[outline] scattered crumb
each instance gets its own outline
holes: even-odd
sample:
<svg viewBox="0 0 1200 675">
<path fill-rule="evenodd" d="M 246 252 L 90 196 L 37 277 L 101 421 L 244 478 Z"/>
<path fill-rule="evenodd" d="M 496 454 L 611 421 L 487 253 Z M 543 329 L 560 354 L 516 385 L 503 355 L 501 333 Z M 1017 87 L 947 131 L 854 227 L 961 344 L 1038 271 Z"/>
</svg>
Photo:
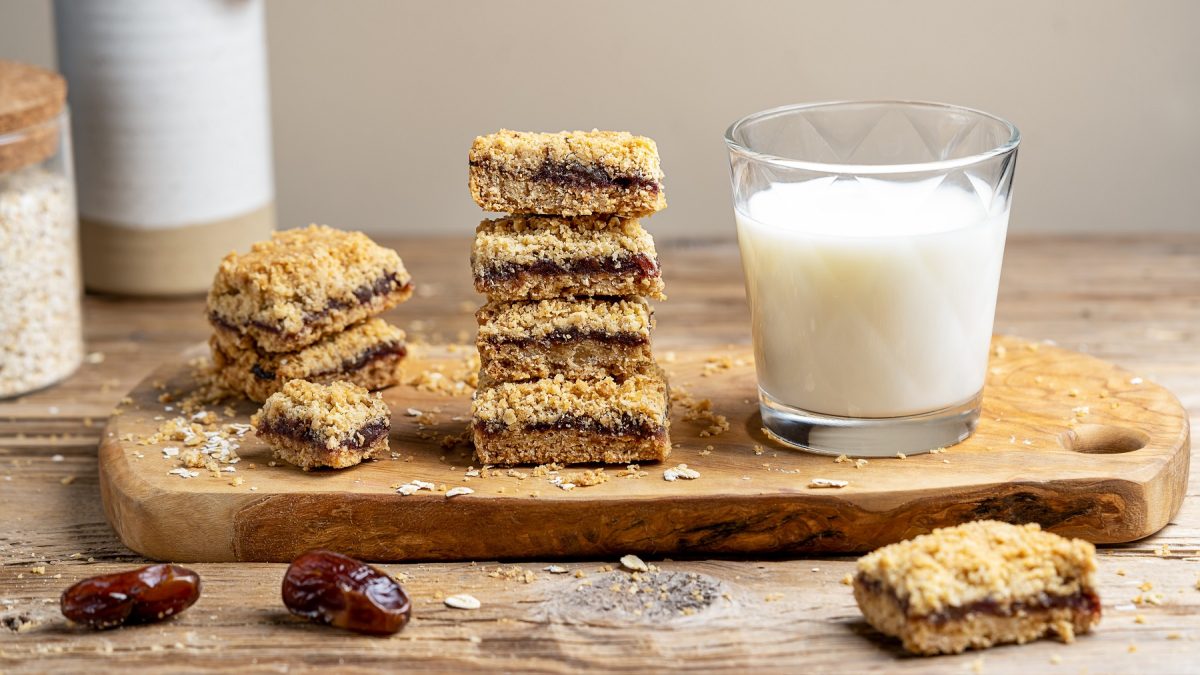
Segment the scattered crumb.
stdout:
<svg viewBox="0 0 1200 675">
<path fill-rule="evenodd" d="M 641 560 L 638 556 L 632 555 L 625 555 L 620 560 L 621 565 L 627 569 L 637 572 L 648 572 L 649 569 L 645 562 Z"/>
<path fill-rule="evenodd" d="M 664 480 L 669 481 L 673 481 L 680 479 L 694 480 L 700 478 L 700 473 L 693 469 L 688 468 L 687 464 L 680 464 L 675 467 L 666 469 L 663 473 Z"/>
<path fill-rule="evenodd" d="M 706 426 L 699 433 L 700 437 L 716 436 L 729 430 L 730 424 L 725 416 L 715 413 L 710 399 L 697 400 L 680 387 L 672 387 L 670 394 L 671 403 L 685 411 L 682 418 L 686 422 L 696 422 Z"/>
<path fill-rule="evenodd" d="M 577 487 L 587 487 L 601 484 L 609 481 L 610 477 L 603 468 L 596 468 L 577 472 L 573 472 L 560 477 L 562 484 L 571 484 Z"/>
<path fill-rule="evenodd" d="M 473 610 L 481 608 L 481 602 L 473 596 L 468 594 L 457 594 L 446 597 L 443 601 L 446 606 L 453 608 L 467 610 Z"/>
<path fill-rule="evenodd" d="M 844 480 L 829 479 L 823 478 L 813 478 L 808 482 L 808 487 L 813 489 L 826 488 L 835 488 L 839 489 L 848 486 L 849 482 Z"/>
</svg>

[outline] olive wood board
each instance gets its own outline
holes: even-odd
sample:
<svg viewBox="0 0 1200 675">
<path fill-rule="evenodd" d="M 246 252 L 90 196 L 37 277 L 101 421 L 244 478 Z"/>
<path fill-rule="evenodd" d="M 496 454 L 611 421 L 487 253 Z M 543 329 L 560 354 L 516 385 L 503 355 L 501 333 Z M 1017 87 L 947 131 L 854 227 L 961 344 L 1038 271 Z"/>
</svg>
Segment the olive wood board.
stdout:
<svg viewBox="0 0 1200 675">
<path fill-rule="evenodd" d="M 608 467 L 609 482 L 566 491 L 524 466 L 522 479 L 496 467 L 494 477 L 467 477 L 469 467 L 479 468 L 466 441 L 447 450 L 440 440 L 466 430 L 470 391 L 454 397 L 403 383 L 382 393 L 393 410 L 391 456 L 344 470 L 304 472 L 281 462 L 272 467 L 270 450 L 249 432 L 242 439 L 236 472 L 185 478 L 167 472 L 180 464 L 160 449 L 177 443 L 140 444 L 173 414 L 158 397 L 194 386 L 189 361 L 205 352 L 198 345 L 139 384 L 109 422 L 99 453 L 100 483 L 107 517 L 126 546 L 149 558 L 184 562 L 287 561 L 310 548 L 323 547 L 375 561 L 609 557 L 631 553 L 654 555 L 820 554 L 859 552 L 976 518 L 1039 523 L 1049 530 L 1103 544 L 1136 540 L 1160 530 L 1181 506 L 1189 471 L 1189 427 L 1184 408 L 1170 391 L 1102 360 L 1045 344 L 995 337 L 977 433 L 942 453 L 873 459 L 861 466 L 780 446 L 762 434 L 751 353 L 744 346 L 658 353 L 676 392 L 712 401 L 714 411 L 729 418 L 729 431 L 703 438 L 704 422 L 685 421 L 686 407 L 674 405 L 671 435 L 675 447 L 667 463 L 642 465 L 640 477 L 620 477 L 626 467 Z M 431 370 L 464 371 L 468 347 L 427 346 L 415 348 L 405 364 L 406 379 Z M 403 497 L 395 487 L 416 479 L 475 492 L 451 498 L 436 490 Z M 699 479 L 666 481 L 662 472 L 681 462 L 700 472 Z M 243 400 L 227 402 L 237 413 L 220 421 L 246 423 L 257 405 Z M 808 488 L 814 477 L 849 481 L 840 489 Z"/>
</svg>

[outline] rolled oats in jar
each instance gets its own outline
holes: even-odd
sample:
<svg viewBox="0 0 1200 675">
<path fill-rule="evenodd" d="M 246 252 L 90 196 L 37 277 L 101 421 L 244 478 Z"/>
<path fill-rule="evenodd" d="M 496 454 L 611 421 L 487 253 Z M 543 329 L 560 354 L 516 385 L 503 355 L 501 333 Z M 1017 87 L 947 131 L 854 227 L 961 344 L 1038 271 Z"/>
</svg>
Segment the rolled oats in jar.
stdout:
<svg viewBox="0 0 1200 675">
<path fill-rule="evenodd" d="M 65 83 L 57 73 L 19 63 L 0 60 L 0 309 L 0 398 L 18 395 L 53 384 L 73 373 L 82 359 L 81 294 L 76 215 Z"/>
</svg>

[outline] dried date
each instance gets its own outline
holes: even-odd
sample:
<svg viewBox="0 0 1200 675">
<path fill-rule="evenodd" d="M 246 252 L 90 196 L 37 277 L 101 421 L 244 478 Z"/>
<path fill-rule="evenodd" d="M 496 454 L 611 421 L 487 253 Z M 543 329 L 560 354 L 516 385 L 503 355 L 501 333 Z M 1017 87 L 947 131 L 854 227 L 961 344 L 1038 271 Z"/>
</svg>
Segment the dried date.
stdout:
<svg viewBox="0 0 1200 675">
<path fill-rule="evenodd" d="M 411 614 L 411 603 L 404 589 L 391 577 L 379 570 L 358 560 L 331 551 L 313 550 L 303 554 L 292 562 L 285 575 L 282 586 L 282 601 L 292 613 L 314 621 L 363 633 L 385 635 L 397 632 L 407 624 Z"/>
<path fill-rule="evenodd" d="M 164 620 L 187 609 L 199 598 L 201 587 L 200 577 L 194 571 L 172 564 L 155 564 L 127 572 L 98 576 L 85 579 L 71 586 L 61 595 L 61 613 L 71 621 L 99 629 L 106 629 L 128 624 L 151 623 Z"/>
</svg>

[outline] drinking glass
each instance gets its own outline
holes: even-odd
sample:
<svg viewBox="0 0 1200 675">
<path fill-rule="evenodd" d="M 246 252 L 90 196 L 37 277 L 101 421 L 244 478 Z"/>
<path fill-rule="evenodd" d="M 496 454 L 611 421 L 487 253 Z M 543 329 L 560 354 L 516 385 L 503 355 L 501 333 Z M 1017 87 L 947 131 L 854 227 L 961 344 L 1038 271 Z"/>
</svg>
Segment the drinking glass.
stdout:
<svg viewBox="0 0 1200 675">
<path fill-rule="evenodd" d="M 755 113 L 732 124 L 726 132 L 736 223 L 750 309 L 761 415 L 766 433 L 782 443 L 820 453 L 874 456 L 918 453 L 960 442 L 973 432 L 979 416 L 1012 193 L 1012 180 L 1020 137 L 1015 125 L 987 113 L 952 105 L 899 101 L 869 101 L 793 105 Z"/>
</svg>

